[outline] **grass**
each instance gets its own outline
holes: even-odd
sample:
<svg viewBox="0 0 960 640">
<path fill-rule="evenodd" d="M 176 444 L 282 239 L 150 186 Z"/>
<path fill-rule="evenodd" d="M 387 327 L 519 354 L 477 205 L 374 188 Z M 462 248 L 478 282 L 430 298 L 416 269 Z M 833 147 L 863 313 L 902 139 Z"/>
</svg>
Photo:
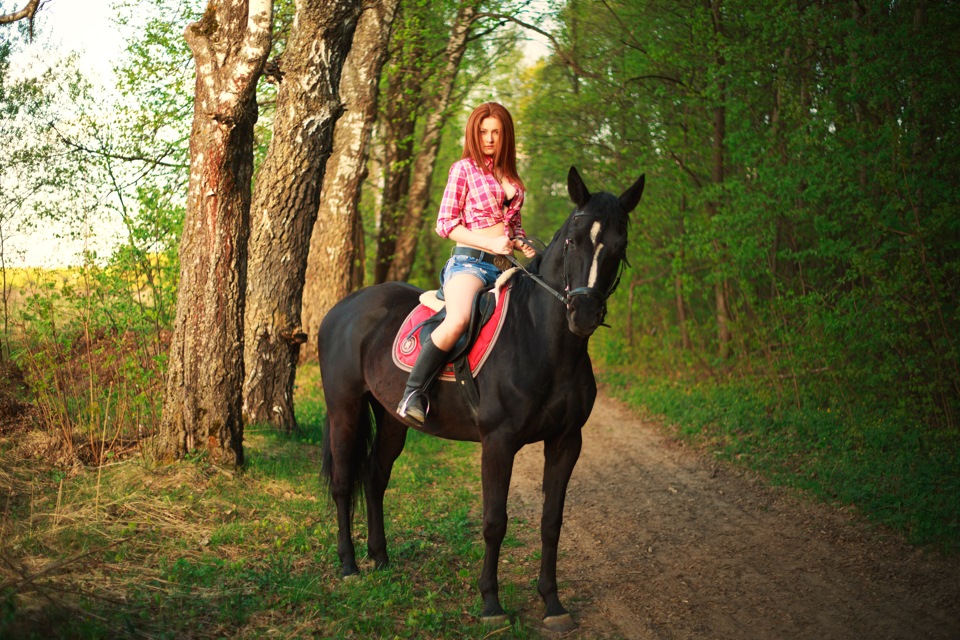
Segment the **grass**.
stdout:
<svg viewBox="0 0 960 640">
<path fill-rule="evenodd" d="M 384 638 L 538 638 L 540 599 L 530 585 L 534 572 L 501 571 L 501 596 L 505 607 L 514 614 L 511 626 L 495 630 L 478 623 L 481 601 L 476 586 L 483 550 L 480 528 L 476 445 L 447 442 L 412 432 L 396 468 L 387 497 L 388 542 L 393 566 L 378 572 L 362 560 L 363 579 L 352 582 L 340 580 L 334 511 L 319 482 L 319 436 L 323 413 L 315 371 L 306 368 L 299 381 L 298 395 L 303 435 L 292 439 L 263 428 L 247 429 L 248 467 L 241 473 L 211 465 L 201 456 L 169 466 L 154 466 L 139 456 L 98 468 L 68 472 L 20 457 L 13 437 L 0 440 L 0 638 L 257 638 L 261 637 Z M 510 568 L 532 563 L 534 551 L 510 537 L 502 553 Z M 359 557 L 365 557 L 365 525 L 361 517 L 354 528 Z"/>
<path fill-rule="evenodd" d="M 794 487 L 833 504 L 852 505 L 869 519 L 902 532 L 912 544 L 933 546 L 949 554 L 960 552 L 960 434 L 937 431 L 911 421 L 911 417 L 893 412 L 865 411 L 849 413 L 830 407 L 797 408 L 780 406 L 744 388 L 659 381 L 620 372 L 603 375 L 610 392 L 635 407 L 662 416 L 673 434 L 696 444 L 719 458 L 730 460 L 757 471 L 774 484 Z"/>
</svg>

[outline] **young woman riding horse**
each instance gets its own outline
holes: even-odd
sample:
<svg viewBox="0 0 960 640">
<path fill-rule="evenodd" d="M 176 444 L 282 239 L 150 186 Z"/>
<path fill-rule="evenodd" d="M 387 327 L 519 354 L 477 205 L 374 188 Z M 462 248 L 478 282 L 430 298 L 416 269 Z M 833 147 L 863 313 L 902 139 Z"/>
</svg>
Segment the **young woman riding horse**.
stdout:
<svg viewBox="0 0 960 640">
<path fill-rule="evenodd" d="M 462 159 L 452 165 L 441 203 L 436 229 L 440 236 L 454 240 L 457 244 L 441 275 L 446 311 L 445 318 L 429 337 L 423 340 L 420 354 L 408 378 L 397 413 L 414 426 L 423 425 L 428 408 L 427 390 L 437 373 L 447 364 L 447 360 L 456 343 L 468 326 L 473 298 L 479 290 L 494 284 L 505 261 L 502 257 L 519 248 L 529 259 L 535 256 L 533 248 L 518 239 L 523 236 L 520 213 L 524 198 L 523 184 L 517 173 L 514 128 L 510 113 L 500 104 L 490 102 L 478 106 L 468 118 Z"/>
<path fill-rule="evenodd" d="M 468 411 L 455 383 L 441 383 L 431 393 L 431 409 L 419 431 L 445 438 L 481 443 L 482 528 L 485 550 L 479 588 L 483 599 L 482 620 L 501 625 L 507 617 L 498 597 L 498 563 L 507 525 L 507 499 L 515 454 L 526 444 L 543 441 L 544 462 L 540 576 L 536 586 L 545 603 L 544 627 L 553 631 L 568 631 L 576 626 L 558 597 L 556 568 L 566 489 L 581 449 L 583 427 L 592 409 L 597 391 L 588 349 L 589 336 L 604 322 L 607 300 L 616 287 L 626 258 L 628 217 L 639 201 L 644 187 L 643 176 L 619 197 L 604 192 L 591 194 L 574 168 L 569 170 L 568 191 L 576 207 L 546 248 L 510 286 L 509 303 L 500 333 L 476 379 L 480 402 L 477 416 Z M 338 303 L 325 316 L 319 334 L 320 368 L 329 419 L 323 443 L 323 473 L 336 506 L 339 530 L 337 548 L 344 577 L 359 573 L 351 531 L 353 508 L 360 493 L 365 493 L 367 524 L 367 552 L 377 568 L 389 564 L 384 521 L 384 496 L 395 461 L 404 448 L 409 425 L 392 409 L 407 377 L 391 356 L 394 339 L 423 291 L 403 282 L 390 282 L 357 291 Z"/>
</svg>

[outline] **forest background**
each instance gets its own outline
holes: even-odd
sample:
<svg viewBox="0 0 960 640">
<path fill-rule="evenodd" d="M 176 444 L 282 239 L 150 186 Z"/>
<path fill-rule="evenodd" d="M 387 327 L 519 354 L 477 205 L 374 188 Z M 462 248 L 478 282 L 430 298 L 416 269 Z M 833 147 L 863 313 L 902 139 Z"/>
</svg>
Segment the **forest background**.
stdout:
<svg viewBox="0 0 960 640">
<path fill-rule="evenodd" d="M 647 0 L 540 2 L 445 0 L 273 3 L 272 36 L 232 123 L 251 132 L 234 156 L 240 192 L 230 238 L 196 238 L 190 148 L 200 137 L 194 115 L 204 87 L 194 81 L 200 39 L 229 20 L 198 0 L 115 3 L 115 20 L 127 43 L 107 93 L 72 56 L 46 51 L 25 67 L 10 67 L 43 19 L 0 25 L 0 268 L 2 274 L 4 413 L 50 437 L 33 451 L 54 467 L 78 473 L 137 451 L 163 461 L 207 452 L 218 460 L 242 464 L 243 427 L 267 424 L 284 433 L 303 433 L 293 401 L 297 366 L 310 367 L 319 319 L 334 301 L 354 288 L 394 278 L 433 288 L 448 247 L 431 229 L 447 167 L 460 155 L 465 117 L 482 100 L 501 101 L 516 117 L 520 171 L 529 193 L 523 212 L 527 233 L 547 241 L 569 212 L 564 176 L 574 164 L 592 189 L 619 192 L 644 172 L 648 188 L 630 226 L 629 269 L 610 304 L 609 325 L 590 341 L 595 367 L 612 392 L 679 426 L 678 432 L 773 477 L 856 507 L 920 542 L 955 550 L 960 533 L 960 367 L 957 338 L 960 321 L 960 96 L 954 82 L 960 74 L 960 12 L 954 2 L 664 2 Z M 6 241 L 43 222 L 89 247 L 78 262 L 61 268 L 18 268 Z M 218 407 L 169 393 L 190 376 Z M 284 94 L 291 78 L 323 84 L 327 93 Z M 227 321 L 217 326 L 204 296 L 229 298 Z M 170 412 L 193 403 L 191 416 L 225 416 L 213 438 L 208 424 Z M 538 60 L 524 58 L 524 44 L 534 33 L 550 50 Z M 339 44 L 323 66 L 307 54 L 317 41 Z M 191 322 L 223 344 L 190 340 Z M 211 285 L 212 274 L 230 268 L 230 289 Z M 350 120 L 355 138 L 340 148 L 335 138 Z M 321 23 L 329 16 L 345 16 L 346 33 Z M 230 256 L 201 248 L 234 243 Z M 230 384 L 203 384 L 227 370 Z M 5 0 L 0 15 L 20 9 Z"/>
</svg>

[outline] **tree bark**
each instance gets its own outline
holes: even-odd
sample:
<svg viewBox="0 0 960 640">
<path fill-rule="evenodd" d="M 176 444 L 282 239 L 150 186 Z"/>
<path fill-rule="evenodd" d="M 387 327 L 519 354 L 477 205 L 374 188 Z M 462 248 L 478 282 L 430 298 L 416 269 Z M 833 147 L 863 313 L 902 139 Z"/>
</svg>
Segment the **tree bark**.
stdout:
<svg viewBox="0 0 960 640">
<path fill-rule="evenodd" d="M 253 157 L 254 125 L 257 118 L 255 86 L 271 47 L 272 0 L 248 0 L 227 5 L 210 2 L 202 19 L 186 28 L 185 37 L 197 62 L 194 117 L 190 140 L 191 161 L 186 214 L 181 242 L 179 292 L 171 345 L 157 452 L 162 460 L 178 459 L 194 448 L 206 448 L 213 460 L 243 464 L 241 400 L 240 391 L 243 379 L 243 316 Z"/>
<path fill-rule="evenodd" d="M 719 70 L 719 74 L 716 102 L 712 109 L 712 135 L 711 180 L 714 185 L 721 185 L 725 180 L 724 149 L 725 145 L 726 117 L 725 103 L 726 97 L 726 82 L 723 77 L 725 62 L 719 41 L 715 43 L 714 60 Z M 729 356 L 732 336 L 730 325 L 730 318 L 728 294 L 728 285 L 726 277 L 722 275 L 714 286 L 716 319 L 718 330 L 719 354 L 723 360 Z M 704 0 L 712 15 L 715 35 L 718 41 L 722 35 L 722 17 L 720 7 L 723 0 Z M 712 218 L 719 215 L 721 206 L 719 196 L 707 203 L 708 214 Z M 718 268 L 725 252 L 720 242 L 715 240 L 714 245 L 717 254 Z"/>
<path fill-rule="evenodd" d="M 383 142 L 383 183 L 373 275 L 375 284 L 385 282 L 393 258 L 409 188 L 414 146 L 413 142 L 418 115 L 422 106 L 424 78 L 429 75 L 429 67 L 422 62 L 430 57 L 425 44 L 426 32 L 417 23 L 419 17 L 412 6 L 401 4 L 399 11 L 406 14 L 398 18 L 398 31 L 402 37 L 392 39 L 385 94 L 379 125 L 380 138 Z"/>
<path fill-rule="evenodd" d="M 244 332 L 245 342 L 244 358 L 246 378 L 243 384 L 243 415 L 248 422 L 273 425 L 289 432 L 296 429 L 292 396 L 295 371 L 301 343 L 306 339 L 301 328 L 300 312 L 310 237 L 316 220 L 326 164 L 333 147 L 333 130 L 343 110 L 338 93 L 343 62 L 349 52 L 361 6 L 361 0 L 304 0 L 299 7 L 287 48 L 280 63 L 280 82 L 273 136 L 258 176 L 251 214 L 249 269 L 253 276 L 248 283 Z"/>
<path fill-rule="evenodd" d="M 432 177 L 441 140 L 442 129 L 447 116 L 456 76 L 467 45 L 469 33 L 477 15 L 477 9 L 473 2 L 469 0 L 460 4 L 446 47 L 443 66 L 437 77 L 437 87 L 426 109 L 427 117 L 419 149 L 413 164 L 409 190 L 392 261 L 387 274 L 387 280 L 406 280 L 412 268 L 424 213 L 428 202 Z"/>
<path fill-rule="evenodd" d="M 39 7 L 40 0 L 29 0 L 23 9 L 4 14 L 0 14 L 0 25 L 13 23 L 23 19 L 33 20 Z"/>
<path fill-rule="evenodd" d="M 340 94 L 345 110 L 344 115 L 337 121 L 334 133 L 333 152 L 327 163 L 317 220 L 314 224 L 306 270 L 301 317 L 303 327 L 311 347 L 309 354 L 315 354 L 316 337 L 321 321 L 328 310 L 353 289 L 357 262 L 362 260 L 361 244 L 356 240 L 363 235 L 359 212 L 361 187 L 366 177 L 366 165 L 372 126 L 377 114 L 378 86 L 398 0 L 375 0 L 365 8 L 358 22 L 351 49 L 345 61 L 340 86 Z"/>
</svg>

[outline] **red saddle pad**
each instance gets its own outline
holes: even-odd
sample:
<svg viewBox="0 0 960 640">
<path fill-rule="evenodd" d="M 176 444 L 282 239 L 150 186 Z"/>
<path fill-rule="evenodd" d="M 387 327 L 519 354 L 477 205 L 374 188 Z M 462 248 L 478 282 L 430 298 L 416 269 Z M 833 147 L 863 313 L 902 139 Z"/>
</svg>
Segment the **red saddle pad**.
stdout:
<svg viewBox="0 0 960 640">
<path fill-rule="evenodd" d="M 401 369 L 407 371 L 411 370 L 421 349 L 418 325 L 435 314 L 435 311 L 424 305 L 420 304 L 409 314 L 402 324 L 395 338 L 392 350 L 393 361 Z M 495 308 L 488 322 L 482 327 L 477 340 L 467 355 L 469 366 L 473 376 L 476 376 L 486 360 L 499 335 L 509 302 L 510 286 L 505 286 L 500 290 Z M 453 364 L 448 363 L 438 378 L 444 381 L 455 381 Z"/>
</svg>

